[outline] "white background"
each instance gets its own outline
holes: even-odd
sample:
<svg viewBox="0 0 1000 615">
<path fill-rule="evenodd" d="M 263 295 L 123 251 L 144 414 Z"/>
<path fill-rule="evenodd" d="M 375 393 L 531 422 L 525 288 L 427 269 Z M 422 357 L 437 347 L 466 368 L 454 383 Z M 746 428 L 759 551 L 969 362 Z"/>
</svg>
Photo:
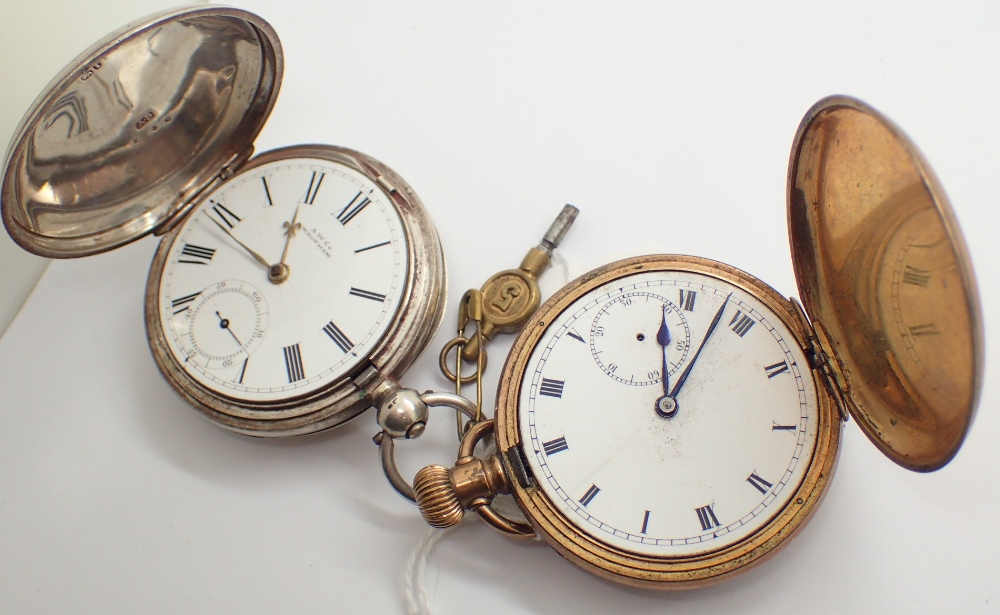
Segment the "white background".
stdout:
<svg viewBox="0 0 1000 615">
<path fill-rule="evenodd" d="M 308 142 L 342 144 L 376 156 L 404 176 L 422 197 L 437 224 L 449 263 L 449 313 L 436 341 L 405 379 L 411 387 L 446 389 L 436 370 L 436 351 L 451 335 L 456 302 L 464 290 L 517 263 L 566 201 L 583 210 L 561 251 L 572 276 L 623 256 L 669 251 L 712 258 L 743 268 L 788 295 L 797 295 L 788 250 L 784 208 L 787 153 L 800 118 L 815 100 L 832 93 L 855 94 L 895 120 L 921 148 L 949 192 L 978 271 L 989 350 L 997 347 L 997 167 L 1000 6 L 992 4 L 852 3 L 694 4 L 566 2 L 327 2 L 244 0 L 235 3 L 259 13 L 277 28 L 287 56 L 283 90 L 257 148 Z M 0 613 L 399 613 L 403 564 L 426 528 L 414 508 L 392 493 L 379 472 L 371 413 L 328 435 L 268 442 L 234 435 L 203 421 L 176 396 L 155 369 L 142 329 L 143 284 L 156 239 L 146 239 L 108 255 L 53 263 L 0 343 Z M 979 414 L 964 448 L 949 466 L 933 475 L 911 475 L 880 456 L 852 422 L 847 424 L 838 474 L 813 522 L 776 557 L 741 577 L 704 589 L 673 594 L 634 590 L 593 578 L 542 545 L 512 542 L 473 520 L 444 537 L 430 565 L 430 590 L 437 612 L 832 613 L 997 613 L 1000 605 L 1000 462 L 997 369 L 988 362 Z M 36 93 L 74 52 L 159 2 L 103 0 L 87 3 L 34 2 L 0 8 L 7 53 L 0 67 L 5 140 Z M 440 412 L 423 441 L 402 445 L 408 474 L 426 462 L 448 463 L 455 457 L 451 418 Z M 491 345 L 489 401 L 509 339 Z M 553 269 L 542 284 L 548 294 L 566 280 Z"/>
</svg>

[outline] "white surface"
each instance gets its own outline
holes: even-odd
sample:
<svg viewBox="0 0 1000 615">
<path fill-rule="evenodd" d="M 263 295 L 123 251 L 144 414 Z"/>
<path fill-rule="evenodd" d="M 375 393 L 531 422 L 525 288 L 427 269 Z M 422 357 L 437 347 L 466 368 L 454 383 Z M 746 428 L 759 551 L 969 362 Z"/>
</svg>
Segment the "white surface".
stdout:
<svg viewBox="0 0 1000 615">
<path fill-rule="evenodd" d="M 102 32 L 115 27 L 114 23 L 120 21 L 110 2 L 91 11 L 81 11 L 75 20 L 51 20 L 46 18 L 61 7 L 61 2 L 47 0 L 34 2 L 11 1 L 0 4 L 0 23 L 7 25 L 0 40 L 0 53 L 6 58 L 23 58 L 30 48 L 31 61 L 9 61 L 0 63 L 0 77 L 7 87 L 0 88 L 0 150 L 6 151 L 10 139 L 25 111 L 50 78 L 78 53 L 89 44 L 94 32 Z M 48 261 L 25 252 L 13 242 L 5 232 L 0 232 L 0 337 L 13 319 L 46 267 Z M 44 45 L 34 44 L 40 40 L 46 40 Z"/>
<path fill-rule="evenodd" d="M 618 548 L 655 557 L 698 556 L 729 547 L 757 533 L 793 499 L 809 468 L 818 435 L 818 394 L 805 367 L 809 363 L 788 328 L 763 303 L 737 287 L 703 275 L 646 271 L 637 273 L 600 285 L 554 316 L 527 363 L 519 395 L 519 426 L 527 463 L 542 492 L 578 530 Z M 658 397 L 668 395 L 658 375 L 669 363 L 668 390 L 677 404 L 669 421 L 657 415 Z M 761 367 L 777 362 L 791 369 L 772 381 Z M 695 293 L 694 310 L 682 310 L 677 290 Z M 544 395 L 546 377 L 559 383 L 557 395 Z M 658 341 L 662 321 L 670 343 L 666 352 Z M 559 437 L 566 448 L 548 453 L 549 444 Z M 790 426 L 791 431 L 773 430 L 773 424 Z M 739 335 L 728 329 L 745 326 Z M 749 482 L 748 475 L 765 482 Z"/>
<path fill-rule="evenodd" d="M 358 367 L 383 338 L 401 302 L 407 273 L 406 231 L 390 198 L 373 181 L 355 171 L 323 159 L 302 157 L 275 161 L 246 172 L 206 196 L 207 200 L 186 218 L 160 274 L 156 323 L 168 352 L 197 386 L 246 402 L 281 402 L 325 389 Z M 337 215 L 363 193 L 370 203 L 352 224 L 338 224 Z M 292 273 L 279 285 L 268 283 L 269 263 L 286 263 Z M 363 289 L 379 289 L 384 299 L 358 302 L 352 283 Z M 184 254 L 190 246 L 211 246 L 207 261 Z M 220 204 L 235 225 L 231 232 L 219 221 L 215 203 Z M 354 250 L 382 242 L 390 244 L 355 257 Z M 256 413 L 257 429 L 274 416 L 272 411 Z M 296 357 L 299 376 L 292 383 L 289 353 Z M 300 206 L 315 182 L 323 191 L 305 199 L 309 206 Z M 263 263 L 252 258 L 238 240 L 257 252 Z M 190 304 L 175 309 L 177 298 L 190 298 Z M 328 331 L 336 331 L 345 341 L 334 342 Z M 311 250 L 310 241 L 326 247 Z M 225 329 L 220 327 L 223 316 L 229 321 Z"/>
<path fill-rule="evenodd" d="M 284 41 L 288 73 L 272 118 L 258 142 L 260 149 L 315 140 L 350 146 L 385 161 L 415 186 L 437 222 L 450 266 L 450 311 L 435 344 L 405 379 L 412 387 L 446 388 L 436 369 L 436 349 L 449 337 L 460 292 L 500 269 L 515 266 L 567 200 L 583 210 L 562 252 L 574 275 L 619 257 L 654 252 L 690 253 L 738 265 L 787 294 L 796 294 L 788 252 L 784 208 L 787 155 L 799 118 L 816 99 L 833 92 L 857 95 L 893 118 L 919 144 L 950 194 L 979 272 L 989 349 L 996 347 L 998 288 L 991 271 L 999 256 L 995 191 L 1000 7 L 891 4 L 708 6 L 507 3 L 318 3 L 237 1 L 271 21 Z M 53 264 L 0 344 L 0 612 L 207 613 L 400 612 L 403 563 L 425 529 L 415 510 L 391 492 L 378 469 L 371 413 L 330 434 L 297 440 L 259 441 L 227 433 L 194 415 L 159 376 L 144 342 L 141 301 L 154 240 L 146 240 L 107 255 Z M 443 538 L 429 573 L 437 612 L 801 613 L 995 613 L 1000 598 L 999 530 L 995 520 L 1000 500 L 997 370 L 988 361 L 980 414 L 962 451 L 948 467 L 931 475 L 908 474 L 880 456 L 853 423 L 847 424 L 838 475 L 810 526 L 776 557 L 738 579 L 696 591 L 667 594 L 618 587 L 581 572 L 544 546 L 509 541 L 474 520 Z M 452 418 L 440 414 L 427 437 L 402 451 L 410 473 L 424 462 L 453 460 Z M 491 346 L 489 400 L 509 339 Z M 49 16 L 64 26 L 80 20 L 82 5 Z M 40 88 L 41 82 L 7 81 L 4 88 Z M 542 284 L 547 293 L 559 285 L 554 271 Z"/>
</svg>

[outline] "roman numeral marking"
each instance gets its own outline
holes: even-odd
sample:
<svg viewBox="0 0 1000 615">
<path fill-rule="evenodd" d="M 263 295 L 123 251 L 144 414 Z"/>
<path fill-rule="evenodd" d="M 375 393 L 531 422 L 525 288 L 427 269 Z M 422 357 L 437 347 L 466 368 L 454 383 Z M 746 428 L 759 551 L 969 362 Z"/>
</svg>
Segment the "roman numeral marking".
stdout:
<svg viewBox="0 0 1000 615">
<path fill-rule="evenodd" d="M 283 349 L 288 379 L 290 383 L 305 379 L 300 348 L 298 343 Z"/>
<path fill-rule="evenodd" d="M 745 480 L 763 494 L 766 494 L 769 488 L 773 485 L 754 472 Z"/>
<path fill-rule="evenodd" d="M 244 361 L 240 372 L 238 377 L 237 382 L 241 384 L 243 383 L 244 378 L 249 357 L 249 355 Z"/>
<path fill-rule="evenodd" d="M 543 378 L 539 390 L 540 395 L 548 396 L 558 398 L 562 397 L 564 386 L 564 381 L 560 380 L 550 379 Z"/>
<path fill-rule="evenodd" d="M 934 335 L 939 335 L 939 331 L 937 329 L 935 324 L 931 323 L 916 325 L 909 328 L 910 334 L 914 337 L 918 337 Z"/>
<path fill-rule="evenodd" d="M 551 455 L 563 451 L 568 450 L 568 445 L 564 436 L 556 439 L 543 443 L 543 448 L 546 455 Z"/>
<path fill-rule="evenodd" d="M 178 308 L 172 314 L 176 315 L 187 310 L 191 306 L 187 305 L 191 303 L 200 295 L 200 291 L 171 301 L 171 306 L 174 308 Z"/>
<path fill-rule="evenodd" d="M 220 221 L 226 225 L 229 229 L 233 229 L 236 223 L 240 222 L 242 219 L 221 204 L 210 200 L 209 203 L 212 203 L 212 210 L 215 219 Z"/>
<path fill-rule="evenodd" d="M 600 488 L 592 484 L 590 488 L 586 492 L 580 500 L 579 500 L 582 505 L 586 507 L 596 496 L 600 492 Z"/>
<path fill-rule="evenodd" d="M 903 283 L 927 288 L 931 276 L 929 271 L 916 268 L 907 265 L 904 270 L 903 277 Z"/>
<path fill-rule="evenodd" d="M 694 311 L 697 292 L 693 291 L 686 291 L 682 289 L 679 289 L 679 302 L 682 308 L 687 311 Z"/>
<path fill-rule="evenodd" d="M 749 315 L 744 315 L 739 309 L 736 314 L 729 323 L 732 330 L 742 338 L 752 327 L 755 323 Z"/>
<path fill-rule="evenodd" d="M 569 330 L 567 333 L 568 336 L 577 340 L 581 342 L 586 343 L 584 339 L 579 334 L 572 330 Z"/>
<path fill-rule="evenodd" d="M 321 186 L 322 182 L 325 177 L 325 173 L 318 173 L 313 170 L 310 180 L 303 202 L 306 204 L 312 205 Z"/>
<path fill-rule="evenodd" d="M 715 527 L 719 527 L 721 525 L 716 516 L 713 509 L 713 503 L 705 506 L 695 509 L 696 512 L 703 531 L 707 531 Z"/>
<path fill-rule="evenodd" d="M 646 510 L 644 516 L 641 532 L 639 533 L 645 534 L 647 533 L 648 523 L 651 511 Z"/>
<path fill-rule="evenodd" d="M 188 257 L 188 259 L 180 258 L 177 262 L 184 263 L 206 265 L 211 261 L 216 250 L 191 244 L 184 244 L 180 255 Z"/>
<path fill-rule="evenodd" d="M 354 345 L 344 333 L 330 320 L 323 328 L 323 330 L 338 347 L 345 353 L 349 352 Z"/>
<path fill-rule="evenodd" d="M 786 362 L 782 361 L 782 362 L 774 364 L 769 366 L 765 366 L 764 368 L 767 375 L 768 379 L 770 379 L 782 373 L 788 372 L 789 366 Z"/>
<path fill-rule="evenodd" d="M 355 250 L 355 253 L 360 253 L 369 250 L 387 245 L 391 243 L 390 241 L 386 241 L 376 244 L 363 248 Z"/>
<path fill-rule="evenodd" d="M 370 291 L 355 288 L 351 287 L 349 294 L 355 296 L 380 302 L 384 302 L 386 295 L 377 293 Z"/>
<path fill-rule="evenodd" d="M 336 215 L 337 219 L 341 224 L 345 226 L 367 206 L 371 202 L 369 198 L 363 194 L 360 190 L 357 195 Z"/>
<path fill-rule="evenodd" d="M 794 432 L 798 430 L 798 425 L 781 425 L 772 420 L 772 431 L 783 431 Z"/>
<path fill-rule="evenodd" d="M 261 177 L 261 179 L 267 202 L 269 206 L 273 206 L 273 203 L 266 177 Z"/>
</svg>

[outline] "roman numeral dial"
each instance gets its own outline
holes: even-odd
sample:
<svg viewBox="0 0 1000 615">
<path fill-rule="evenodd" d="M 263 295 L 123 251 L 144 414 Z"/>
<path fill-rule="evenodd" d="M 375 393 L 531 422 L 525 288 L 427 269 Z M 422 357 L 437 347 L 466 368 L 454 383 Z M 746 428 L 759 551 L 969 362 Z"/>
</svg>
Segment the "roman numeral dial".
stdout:
<svg viewBox="0 0 1000 615">
<path fill-rule="evenodd" d="M 497 401 L 516 422 L 527 473 L 540 494 L 573 530 L 600 544 L 644 557 L 701 557 L 729 549 L 758 534 L 781 511 L 793 506 L 816 449 L 819 409 L 816 385 L 794 318 L 748 292 L 746 280 L 733 274 L 732 281 L 693 271 L 656 270 L 665 263 L 646 259 L 621 265 L 618 278 L 584 276 L 532 319 L 545 327 L 520 339 L 534 342 L 518 360 L 516 406 L 510 398 Z"/>
<path fill-rule="evenodd" d="M 319 158 L 285 158 L 253 166 L 208 192 L 179 226 L 159 277 L 160 329 L 174 361 L 197 386 L 232 401 L 266 405 L 273 402 L 282 404 L 343 382 L 394 330 L 403 300 L 424 301 L 406 293 L 410 280 L 410 249 L 404 215 L 376 178 L 345 164 Z M 280 264 L 281 275 L 270 275 Z"/>
</svg>

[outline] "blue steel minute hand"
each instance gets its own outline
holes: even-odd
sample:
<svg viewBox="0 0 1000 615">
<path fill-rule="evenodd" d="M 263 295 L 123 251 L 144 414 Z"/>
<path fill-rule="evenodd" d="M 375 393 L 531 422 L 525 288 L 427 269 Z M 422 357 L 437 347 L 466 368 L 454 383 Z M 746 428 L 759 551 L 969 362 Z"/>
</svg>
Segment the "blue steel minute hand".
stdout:
<svg viewBox="0 0 1000 615">
<path fill-rule="evenodd" d="M 674 386 L 669 397 L 675 397 L 687 379 L 692 369 L 705 346 L 718 324 L 733 294 L 730 293 L 714 317 L 701 344 Z"/>
</svg>

